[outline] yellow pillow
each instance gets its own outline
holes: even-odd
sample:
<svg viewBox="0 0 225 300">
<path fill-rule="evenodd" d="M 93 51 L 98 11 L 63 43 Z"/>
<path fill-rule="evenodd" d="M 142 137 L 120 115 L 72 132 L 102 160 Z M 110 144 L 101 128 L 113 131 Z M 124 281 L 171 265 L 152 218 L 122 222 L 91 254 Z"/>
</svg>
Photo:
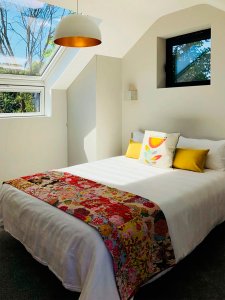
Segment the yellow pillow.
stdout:
<svg viewBox="0 0 225 300">
<path fill-rule="evenodd" d="M 177 148 L 175 154 L 173 163 L 173 167 L 175 168 L 193 171 L 198 172 L 203 172 L 207 155 L 209 151 L 209 149 L 206 150 L 192 149 Z"/>
<path fill-rule="evenodd" d="M 138 142 L 134 142 L 133 140 L 130 140 L 127 151 L 125 155 L 126 157 L 131 158 L 137 159 L 139 158 L 142 146 L 142 143 Z"/>
</svg>

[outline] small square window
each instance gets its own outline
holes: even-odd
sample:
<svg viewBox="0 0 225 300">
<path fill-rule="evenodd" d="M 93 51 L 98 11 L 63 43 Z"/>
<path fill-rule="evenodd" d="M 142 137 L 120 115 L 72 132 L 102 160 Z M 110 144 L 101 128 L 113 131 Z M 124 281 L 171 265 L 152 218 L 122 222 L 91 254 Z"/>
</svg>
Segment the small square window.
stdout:
<svg viewBox="0 0 225 300">
<path fill-rule="evenodd" d="M 183 35 L 172 38 L 166 40 L 166 87 L 192 86 L 195 85 L 209 85 L 211 78 L 211 29 L 206 29 L 208 30 L 204 30 Z"/>
</svg>

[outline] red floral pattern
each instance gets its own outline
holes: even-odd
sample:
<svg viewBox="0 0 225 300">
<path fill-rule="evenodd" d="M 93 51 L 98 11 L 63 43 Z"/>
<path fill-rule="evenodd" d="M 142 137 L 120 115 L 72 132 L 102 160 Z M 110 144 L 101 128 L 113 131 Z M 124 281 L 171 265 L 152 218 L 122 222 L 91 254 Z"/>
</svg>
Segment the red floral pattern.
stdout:
<svg viewBox="0 0 225 300">
<path fill-rule="evenodd" d="M 40 173 L 31 176 L 27 176 L 6 182 L 11 185 L 74 216 L 94 227 L 100 233 L 105 244 L 113 259 L 113 264 L 117 286 L 122 300 L 127 300 L 136 292 L 137 288 L 146 282 L 155 275 L 171 266 L 175 263 L 175 259 L 166 221 L 164 214 L 154 202 L 130 193 L 122 191 L 67 173 L 54 172 Z"/>
</svg>

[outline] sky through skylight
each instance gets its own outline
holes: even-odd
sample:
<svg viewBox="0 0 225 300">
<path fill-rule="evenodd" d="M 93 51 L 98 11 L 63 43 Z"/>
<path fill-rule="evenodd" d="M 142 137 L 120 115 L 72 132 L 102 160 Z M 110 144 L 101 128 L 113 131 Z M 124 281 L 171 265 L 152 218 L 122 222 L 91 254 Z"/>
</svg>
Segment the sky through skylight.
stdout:
<svg viewBox="0 0 225 300">
<path fill-rule="evenodd" d="M 29 75 L 38 76 L 42 75 L 44 71 L 56 53 L 59 47 L 54 44 L 53 39 L 55 29 L 62 17 L 71 13 L 70 11 L 62 8 L 51 5 L 35 0 L 0 0 L 0 74 Z"/>
</svg>

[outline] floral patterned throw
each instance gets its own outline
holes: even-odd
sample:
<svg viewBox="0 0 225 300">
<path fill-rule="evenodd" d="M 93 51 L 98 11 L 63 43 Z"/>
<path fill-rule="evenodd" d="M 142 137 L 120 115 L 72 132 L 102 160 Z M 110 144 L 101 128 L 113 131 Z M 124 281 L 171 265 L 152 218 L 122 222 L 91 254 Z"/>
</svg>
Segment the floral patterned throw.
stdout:
<svg viewBox="0 0 225 300">
<path fill-rule="evenodd" d="M 99 232 L 105 244 L 113 259 L 113 264 L 116 282 L 120 296 L 122 300 L 127 300 L 132 297 L 139 287 L 158 273 L 170 267 L 175 264 L 175 259 L 166 221 L 164 214 L 154 202 L 136 195 L 103 185 L 96 182 L 67 173 L 63 173 L 56 171 L 50 171 L 20 178 L 6 182 L 11 185 L 22 191 L 54 206 L 59 209 L 76 217 L 93 227 Z"/>
</svg>

